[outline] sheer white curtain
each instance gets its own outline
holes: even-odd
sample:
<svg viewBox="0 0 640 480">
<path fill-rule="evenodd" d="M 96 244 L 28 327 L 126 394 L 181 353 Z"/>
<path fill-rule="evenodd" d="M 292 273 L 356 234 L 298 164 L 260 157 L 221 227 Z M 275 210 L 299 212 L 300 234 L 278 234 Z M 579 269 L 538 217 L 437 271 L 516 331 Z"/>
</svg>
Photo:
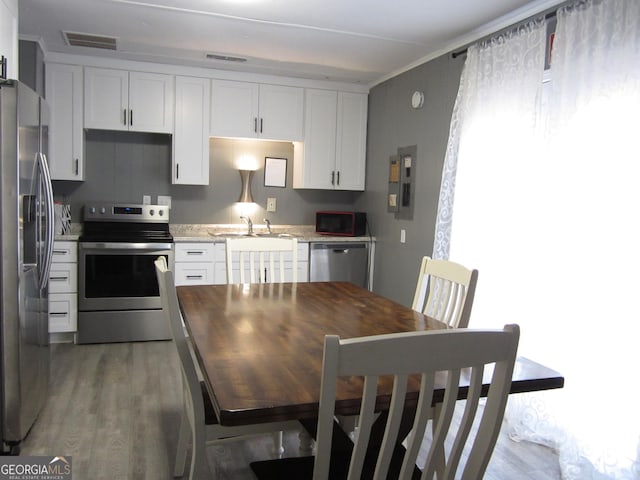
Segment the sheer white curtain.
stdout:
<svg viewBox="0 0 640 480">
<path fill-rule="evenodd" d="M 640 316 L 637 299 L 640 292 L 640 143 L 640 0 L 595 0 L 581 2 L 558 11 L 550 82 L 541 90 L 528 83 L 543 74 L 538 55 L 521 55 L 523 44 L 538 47 L 540 30 L 535 28 L 469 50 L 453 118 L 441 196 L 434 256 L 453 259 L 480 269 L 479 279 L 470 326 L 501 326 L 509 321 L 521 324 L 520 354 L 560 370 L 566 377 L 565 389 L 526 396 L 512 396 L 508 414 L 514 437 L 542 442 L 559 450 L 563 478 L 640 478 Z"/>
</svg>

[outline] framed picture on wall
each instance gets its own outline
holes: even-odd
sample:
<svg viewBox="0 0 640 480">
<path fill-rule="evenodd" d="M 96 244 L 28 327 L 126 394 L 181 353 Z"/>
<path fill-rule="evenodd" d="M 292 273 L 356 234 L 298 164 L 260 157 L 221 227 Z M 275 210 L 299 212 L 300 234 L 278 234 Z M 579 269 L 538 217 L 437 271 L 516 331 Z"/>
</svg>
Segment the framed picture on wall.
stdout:
<svg viewBox="0 0 640 480">
<path fill-rule="evenodd" d="M 265 157 L 264 182 L 264 186 L 271 187 L 279 187 L 283 188 L 286 187 L 287 159 L 283 158 Z"/>
</svg>

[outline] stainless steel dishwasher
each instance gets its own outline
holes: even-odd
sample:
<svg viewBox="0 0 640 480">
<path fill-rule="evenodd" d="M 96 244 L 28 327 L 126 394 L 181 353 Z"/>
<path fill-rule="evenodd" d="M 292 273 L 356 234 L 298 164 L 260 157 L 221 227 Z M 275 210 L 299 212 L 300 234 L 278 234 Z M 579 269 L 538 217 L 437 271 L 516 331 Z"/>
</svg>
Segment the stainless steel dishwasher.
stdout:
<svg viewBox="0 0 640 480">
<path fill-rule="evenodd" d="M 339 243 L 335 242 L 319 243 L 312 242 L 310 246 L 310 253 L 309 276 L 310 281 L 348 281 L 368 289 L 369 253 L 368 242 L 347 242 Z"/>
</svg>

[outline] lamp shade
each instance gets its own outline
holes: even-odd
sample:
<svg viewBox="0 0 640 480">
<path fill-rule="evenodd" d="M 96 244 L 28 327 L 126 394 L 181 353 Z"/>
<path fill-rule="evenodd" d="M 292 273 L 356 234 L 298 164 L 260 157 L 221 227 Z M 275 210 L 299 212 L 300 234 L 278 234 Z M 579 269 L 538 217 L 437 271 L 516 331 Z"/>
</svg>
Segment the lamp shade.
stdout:
<svg viewBox="0 0 640 480">
<path fill-rule="evenodd" d="M 238 202 L 245 203 L 253 203 L 254 201 L 252 197 L 251 188 L 251 183 L 254 172 L 254 170 L 239 170 L 241 178 L 242 186 L 242 190 Z"/>
</svg>

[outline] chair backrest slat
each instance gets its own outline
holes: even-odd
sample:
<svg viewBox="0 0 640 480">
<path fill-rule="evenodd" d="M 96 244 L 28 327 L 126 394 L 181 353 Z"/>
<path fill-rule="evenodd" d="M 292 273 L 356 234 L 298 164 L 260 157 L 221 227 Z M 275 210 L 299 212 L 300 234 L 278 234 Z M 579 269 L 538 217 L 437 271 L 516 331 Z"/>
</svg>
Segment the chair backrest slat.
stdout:
<svg viewBox="0 0 640 480">
<path fill-rule="evenodd" d="M 292 275 L 291 282 L 297 282 L 298 276 L 297 238 L 251 238 L 230 238 L 226 240 L 227 283 L 238 283 L 235 278 L 234 261 L 237 260 L 239 268 L 239 283 L 284 283 L 286 267 L 289 260 L 284 256 L 288 254 L 291 261 Z M 248 280 L 246 273 L 248 271 Z"/>
<path fill-rule="evenodd" d="M 407 332 L 342 340 L 334 335 L 327 335 L 325 339 L 314 472 L 314 480 L 328 480 L 336 393 L 339 377 L 364 377 L 363 394 L 356 437 L 349 468 L 349 480 L 360 479 L 373 421 L 379 376 L 394 375 L 394 380 L 382 444 L 376 463 L 373 479 L 386 479 L 394 447 L 400 440 L 398 434 L 407 396 L 409 376 L 418 375 L 421 381 L 416 414 L 400 474 L 401 479 L 412 478 L 417 456 L 428 422 L 432 421 L 433 439 L 429 447 L 423 478 L 432 478 L 437 471 L 438 478 L 458 478 L 460 471 L 464 479 L 482 478 L 495 444 L 503 417 L 512 377 L 519 337 L 518 325 L 508 325 L 502 330 L 478 330 L 458 329 L 435 331 Z M 459 393 L 460 384 L 469 384 L 468 397 L 460 425 L 456 428 L 452 420 Z M 485 364 L 493 368 L 486 405 L 479 409 Z M 443 400 L 432 407 L 434 385 L 446 373 Z M 470 442 L 469 455 L 463 460 L 463 448 Z M 479 427 L 474 434 L 472 427 L 476 418 L 480 416 Z M 453 446 L 447 450 L 445 441 L 453 437 Z"/>
<path fill-rule="evenodd" d="M 478 270 L 471 270 L 457 263 L 445 260 L 434 260 L 425 255 L 422 260 L 412 306 L 414 310 L 420 311 L 455 328 L 465 328 L 468 326 L 478 275 Z"/>
</svg>

